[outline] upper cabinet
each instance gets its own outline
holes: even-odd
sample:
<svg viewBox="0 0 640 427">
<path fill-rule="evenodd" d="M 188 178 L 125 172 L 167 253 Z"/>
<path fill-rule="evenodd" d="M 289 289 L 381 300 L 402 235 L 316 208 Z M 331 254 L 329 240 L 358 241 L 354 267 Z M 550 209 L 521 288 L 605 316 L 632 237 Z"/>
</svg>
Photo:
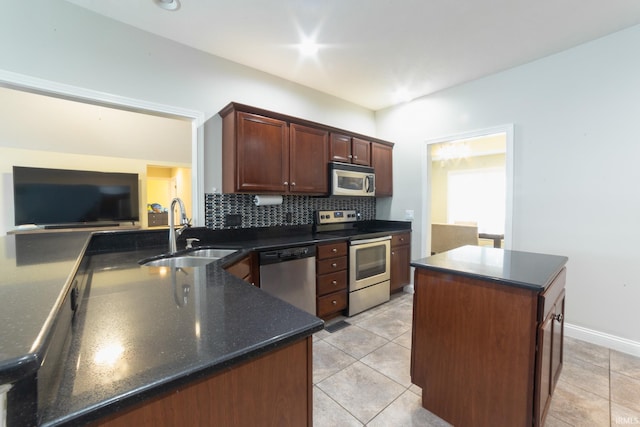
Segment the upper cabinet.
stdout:
<svg viewBox="0 0 640 427">
<path fill-rule="evenodd" d="M 372 166 L 376 169 L 376 196 L 392 196 L 392 143 L 362 136 L 320 124 L 232 102 L 219 113 L 222 118 L 222 142 L 223 178 L 222 189 L 224 193 L 253 193 L 329 195 L 328 162 L 335 161 Z"/>
<path fill-rule="evenodd" d="M 371 142 L 366 140 L 340 133 L 332 132 L 331 134 L 330 149 L 329 157 L 331 161 L 335 161 L 370 166 L 371 164 Z"/>
<path fill-rule="evenodd" d="M 374 169 L 376 177 L 376 197 L 387 197 L 393 195 L 393 181 L 392 158 L 392 146 L 380 143 L 374 142 L 371 145 L 371 165 Z"/>
<path fill-rule="evenodd" d="M 329 131 L 293 123 L 290 126 L 290 146 L 289 177 L 290 183 L 289 188 L 291 193 L 312 194 L 326 194 L 329 192 L 328 183 L 328 151 Z"/>
</svg>

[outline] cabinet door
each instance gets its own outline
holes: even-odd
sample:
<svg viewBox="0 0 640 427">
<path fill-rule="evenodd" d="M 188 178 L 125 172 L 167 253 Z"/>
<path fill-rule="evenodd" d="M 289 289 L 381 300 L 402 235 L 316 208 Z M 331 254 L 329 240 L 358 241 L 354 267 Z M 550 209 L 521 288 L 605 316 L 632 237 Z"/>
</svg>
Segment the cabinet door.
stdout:
<svg viewBox="0 0 640 427">
<path fill-rule="evenodd" d="M 402 246 L 391 247 L 391 258 L 390 265 L 391 269 L 390 274 L 390 289 L 392 292 L 410 283 L 410 245 L 402 245 Z"/>
<path fill-rule="evenodd" d="M 352 153 L 352 163 L 361 165 L 370 166 L 371 164 L 371 142 L 354 137 L 352 140 L 352 145 L 351 149 Z"/>
<path fill-rule="evenodd" d="M 393 147 L 373 142 L 375 143 L 371 143 L 371 166 L 374 168 L 376 176 L 376 197 L 384 197 L 393 195 L 393 183 L 392 160 L 392 148 Z"/>
<path fill-rule="evenodd" d="M 331 133 L 330 138 L 330 148 L 329 157 L 330 161 L 336 161 L 340 162 L 351 163 L 351 159 L 352 155 L 351 150 L 351 137 L 347 135 L 336 133 Z"/>
<path fill-rule="evenodd" d="M 536 392 L 534 407 L 535 419 L 534 417 L 535 426 L 542 426 L 549 406 L 551 401 L 551 371 L 552 345 L 552 331 L 554 320 L 554 311 L 552 311 L 539 327 L 538 332 L 538 355 L 537 360 L 535 384 Z"/>
<path fill-rule="evenodd" d="M 288 189 L 289 161 L 289 136 L 287 123 L 283 121 L 245 112 L 237 112 L 237 134 L 236 191 L 247 192 L 272 192 L 285 193 Z"/>
<path fill-rule="evenodd" d="M 554 322 L 552 330 L 552 346 L 551 369 L 552 393 L 555 388 L 562 368 L 563 360 L 563 349 L 564 327 L 564 310 L 565 292 L 563 291 L 556 302 L 554 312 Z"/>
<path fill-rule="evenodd" d="M 319 129 L 296 124 L 290 124 L 290 179 L 289 192 L 294 193 L 316 194 L 323 195 L 328 194 L 328 154 L 329 150 L 328 143 L 328 132 L 324 130 Z"/>
</svg>

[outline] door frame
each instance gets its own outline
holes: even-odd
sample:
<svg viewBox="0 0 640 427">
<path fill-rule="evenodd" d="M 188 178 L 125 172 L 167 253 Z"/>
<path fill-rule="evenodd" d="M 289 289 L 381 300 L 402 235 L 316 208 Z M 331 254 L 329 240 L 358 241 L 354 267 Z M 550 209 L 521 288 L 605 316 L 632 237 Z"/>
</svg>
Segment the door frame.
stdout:
<svg viewBox="0 0 640 427">
<path fill-rule="evenodd" d="M 472 131 L 448 135 L 428 140 L 424 142 L 422 160 L 423 164 L 422 171 L 422 182 L 424 183 L 422 193 L 422 210 L 423 214 L 422 219 L 421 253 L 423 257 L 430 255 L 431 239 L 431 205 L 430 200 L 431 178 L 431 169 L 432 159 L 430 146 L 434 144 L 453 141 L 473 138 L 500 133 L 504 133 L 506 138 L 505 165 L 506 180 L 505 211 L 505 224 L 504 249 L 511 249 L 513 244 L 513 217 L 514 145 L 514 124 L 507 124 L 493 127 L 480 129 Z"/>
<path fill-rule="evenodd" d="M 198 194 L 204 194 L 204 137 L 202 127 L 204 123 L 204 112 L 140 100 L 65 84 L 12 72 L 0 69 L 0 86 L 12 89 L 79 102 L 162 117 L 172 118 L 187 119 L 191 121 L 191 138 L 192 202 L 193 225 L 204 226 L 204 197 L 200 198 Z"/>
</svg>

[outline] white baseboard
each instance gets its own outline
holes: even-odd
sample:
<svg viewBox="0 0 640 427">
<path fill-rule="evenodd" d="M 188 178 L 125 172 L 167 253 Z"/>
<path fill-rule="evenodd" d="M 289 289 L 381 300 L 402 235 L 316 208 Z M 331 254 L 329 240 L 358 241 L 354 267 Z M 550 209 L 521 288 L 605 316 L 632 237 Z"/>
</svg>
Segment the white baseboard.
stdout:
<svg viewBox="0 0 640 427">
<path fill-rule="evenodd" d="M 582 340 L 594 344 L 602 346 L 625 353 L 639 357 L 640 357 L 640 342 L 630 340 L 605 333 L 566 323 L 564 326 L 566 336 Z"/>
</svg>

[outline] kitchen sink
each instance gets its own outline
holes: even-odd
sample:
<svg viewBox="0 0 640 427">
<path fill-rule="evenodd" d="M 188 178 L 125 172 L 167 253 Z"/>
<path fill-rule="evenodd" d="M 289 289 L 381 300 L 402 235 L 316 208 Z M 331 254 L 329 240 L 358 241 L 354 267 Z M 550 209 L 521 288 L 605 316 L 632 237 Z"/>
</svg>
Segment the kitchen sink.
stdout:
<svg viewBox="0 0 640 427">
<path fill-rule="evenodd" d="M 203 266 L 238 251 L 234 249 L 215 249 L 205 248 L 203 249 L 196 249 L 176 255 L 167 255 L 159 258 L 157 257 L 140 261 L 140 265 L 156 267 L 162 266 L 171 267 L 194 267 Z"/>
</svg>

